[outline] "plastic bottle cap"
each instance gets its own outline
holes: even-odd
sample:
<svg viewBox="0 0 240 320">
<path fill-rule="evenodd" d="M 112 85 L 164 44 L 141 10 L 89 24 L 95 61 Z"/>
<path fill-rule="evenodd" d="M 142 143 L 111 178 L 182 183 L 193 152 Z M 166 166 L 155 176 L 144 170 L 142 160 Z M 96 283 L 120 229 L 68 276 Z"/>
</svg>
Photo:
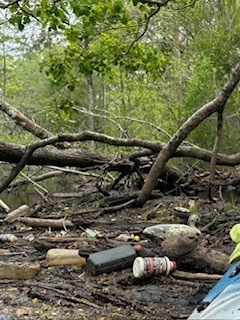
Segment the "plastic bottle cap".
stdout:
<svg viewBox="0 0 240 320">
<path fill-rule="evenodd" d="M 173 266 L 173 270 L 176 270 L 177 268 L 177 262 L 175 261 L 171 261 Z"/>
<path fill-rule="evenodd" d="M 133 274 L 135 278 L 142 278 L 144 275 L 145 268 L 144 259 L 142 257 L 138 257 L 134 260 L 133 267 Z"/>
<path fill-rule="evenodd" d="M 140 252 L 142 250 L 142 246 L 140 244 L 138 245 L 133 246 L 135 247 L 136 252 Z"/>
</svg>

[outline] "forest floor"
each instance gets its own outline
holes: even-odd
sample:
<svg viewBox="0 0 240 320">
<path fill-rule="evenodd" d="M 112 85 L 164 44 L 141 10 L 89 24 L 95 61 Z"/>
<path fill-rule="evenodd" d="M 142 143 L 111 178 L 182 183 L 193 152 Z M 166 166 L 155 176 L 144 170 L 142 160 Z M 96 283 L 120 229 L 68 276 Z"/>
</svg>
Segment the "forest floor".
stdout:
<svg viewBox="0 0 240 320">
<path fill-rule="evenodd" d="M 51 218 L 66 217 L 74 222 L 75 227 L 56 230 L 49 228 L 36 228 L 27 226 L 19 222 L 8 224 L 4 221 L 4 213 L 1 222 L 1 232 L 13 233 L 18 237 L 18 241 L 1 243 L 0 258 L 4 261 L 39 261 L 43 269 L 30 280 L 0 280 L 0 319 L 52 319 L 59 320 L 65 319 L 118 320 L 156 319 L 160 320 L 187 319 L 197 304 L 207 293 L 217 280 L 182 279 L 176 278 L 174 274 L 167 276 L 158 276 L 148 279 L 134 279 L 131 267 L 125 269 L 102 274 L 95 276 L 89 273 L 85 266 L 71 265 L 49 266 L 46 261 L 46 253 L 51 248 L 58 248 L 79 249 L 80 254 L 85 255 L 122 244 L 115 238 L 120 234 L 128 233 L 140 236 L 141 241 L 148 240 L 142 232 L 145 227 L 158 223 L 180 223 L 184 221 L 175 215 L 175 207 L 189 207 L 189 197 L 171 196 L 148 201 L 142 208 L 129 208 L 113 213 L 107 213 L 100 215 L 96 215 L 97 209 L 87 211 L 88 206 L 65 199 L 61 201 L 53 201 L 34 217 L 41 218 Z M 236 199 L 225 201 L 218 199 L 214 202 L 203 199 L 195 198 L 196 211 L 201 215 L 202 219 L 200 229 L 208 224 L 212 223 L 208 229 L 199 236 L 207 240 L 206 246 L 230 254 L 234 246 L 229 236 L 229 232 L 232 226 L 239 221 L 240 213 L 240 205 Z M 86 237 L 86 230 L 93 230 L 92 237 Z M 196 265 L 195 270 L 182 270 L 188 272 L 201 272 Z M 157 253 L 157 246 L 149 240 L 148 247 L 152 244 Z M 66 237 L 75 238 L 67 242 Z"/>
</svg>

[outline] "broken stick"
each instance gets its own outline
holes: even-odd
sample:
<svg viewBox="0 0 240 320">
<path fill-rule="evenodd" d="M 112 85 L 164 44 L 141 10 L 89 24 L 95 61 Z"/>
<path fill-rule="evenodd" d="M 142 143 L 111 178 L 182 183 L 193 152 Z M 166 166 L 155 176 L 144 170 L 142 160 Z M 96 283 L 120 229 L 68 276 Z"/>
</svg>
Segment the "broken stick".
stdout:
<svg viewBox="0 0 240 320">
<path fill-rule="evenodd" d="M 40 227 L 47 228 L 49 227 L 59 229 L 68 227 L 72 227 L 75 225 L 71 222 L 73 221 L 62 219 L 44 219 L 36 218 L 24 217 L 20 217 L 16 220 L 28 226 L 35 227 Z"/>
</svg>

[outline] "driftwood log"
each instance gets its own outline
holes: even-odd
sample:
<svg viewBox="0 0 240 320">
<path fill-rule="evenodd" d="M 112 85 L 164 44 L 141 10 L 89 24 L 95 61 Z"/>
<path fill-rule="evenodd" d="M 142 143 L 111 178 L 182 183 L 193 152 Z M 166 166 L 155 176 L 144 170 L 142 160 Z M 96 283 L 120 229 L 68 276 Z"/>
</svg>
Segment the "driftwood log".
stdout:
<svg viewBox="0 0 240 320">
<path fill-rule="evenodd" d="M 229 261 L 229 256 L 226 254 L 210 248 L 206 248 L 203 243 L 198 237 L 181 236 L 173 238 L 169 238 L 163 241 L 161 245 L 161 254 L 168 256 L 171 260 L 176 260 L 180 268 L 193 271 L 200 272 L 212 273 L 223 274 L 228 270 L 230 266 Z"/>
</svg>

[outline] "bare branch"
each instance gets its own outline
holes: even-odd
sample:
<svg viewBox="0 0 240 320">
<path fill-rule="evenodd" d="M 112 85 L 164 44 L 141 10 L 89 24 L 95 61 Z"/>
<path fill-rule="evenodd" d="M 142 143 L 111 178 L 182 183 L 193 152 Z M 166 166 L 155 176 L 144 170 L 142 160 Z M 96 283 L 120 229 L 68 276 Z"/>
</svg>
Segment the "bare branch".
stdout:
<svg viewBox="0 0 240 320">
<path fill-rule="evenodd" d="M 166 5 L 170 0 L 166 0 L 163 2 L 156 1 L 150 0 L 142 0 L 139 2 L 143 3 L 156 5 L 157 7 L 157 9 L 150 14 L 147 19 L 144 30 L 143 31 L 131 44 L 127 52 L 128 53 L 136 42 L 138 42 L 146 33 L 148 29 L 149 24 L 152 17 L 156 15 L 160 10 L 162 6 Z"/>
<path fill-rule="evenodd" d="M 18 4 L 20 0 L 17 0 L 13 1 L 7 4 L 0 4 L 0 9 L 6 9 L 10 7 L 15 4 Z"/>
<path fill-rule="evenodd" d="M 141 3 L 150 4 L 157 5 L 155 6 L 161 7 L 165 5 L 170 1 L 172 0 L 167 0 L 160 2 L 161 1 L 149 0 L 140 0 Z"/>
<path fill-rule="evenodd" d="M 131 44 L 127 52 L 127 55 L 135 43 L 139 41 L 146 33 L 148 29 L 148 28 L 151 18 L 159 12 L 161 8 L 159 5 L 158 7 L 155 11 L 151 13 L 147 19 L 144 30 Z"/>
<path fill-rule="evenodd" d="M 140 123 L 151 127 L 164 134 L 169 140 L 171 137 L 171 135 L 166 131 L 160 127 L 156 125 L 145 120 L 138 119 L 133 117 L 125 116 L 118 116 L 108 110 L 97 109 L 97 110 L 102 113 L 90 112 L 91 111 L 85 109 L 78 106 L 74 106 L 73 109 L 84 114 L 90 115 L 92 116 L 106 119 L 111 122 L 115 124 L 121 133 L 123 133 L 123 135 L 125 135 L 125 131 L 121 126 L 119 123 L 112 119 L 112 118 L 119 119 L 124 119 L 129 120 L 133 122 Z M 104 112 L 107 114 L 111 115 L 109 116 L 107 116 L 103 114 Z"/>
<path fill-rule="evenodd" d="M 217 154 L 218 154 L 221 143 L 222 138 L 223 126 L 223 114 L 225 105 L 218 111 L 217 129 L 217 133 L 214 144 L 212 157 L 210 163 L 210 173 L 208 191 L 208 196 L 209 200 L 213 201 L 212 192 L 212 187 L 214 183 L 216 167 Z"/>
</svg>

